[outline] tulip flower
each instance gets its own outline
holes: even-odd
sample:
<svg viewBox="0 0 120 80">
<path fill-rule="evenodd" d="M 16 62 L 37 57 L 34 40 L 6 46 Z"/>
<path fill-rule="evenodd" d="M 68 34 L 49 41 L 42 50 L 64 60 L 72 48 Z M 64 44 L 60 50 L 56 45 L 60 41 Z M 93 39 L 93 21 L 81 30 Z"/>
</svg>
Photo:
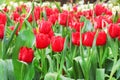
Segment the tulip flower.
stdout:
<svg viewBox="0 0 120 80">
<path fill-rule="evenodd" d="M 3 39 L 4 35 L 5 26 L 2 24 L 0 24 L 0 39 Z"/>
<path fill-rule="evenodd" d="M 43 49 L 49 46 L 50 42 L 49 36 L 45 34 L 41 33 L 40 33 L 36 35 L 36 47 L 39 49 Z"/>
<path fill-rule="evenodd" d="M 52 25 L 52 23 L 48 21 L 41 21 L 39 25 L 39 32 L 41 33 L 48 34 L 50 32 Z"/>
<path fill-rule="evenodd" d="M 20 17 L 20 15 L 16 10 L 14 13 L 13 11 L 12 17 L 14 21 L 18 21 Z"/>
<path fill-rule="evenodd" d="M 102 46 L 106 44 L 107 39 L 107 35 L 106 35 L 105 31 L 100 31 L 98 34 L 96 41 L 96 45 L 98 46 Z"/>
<path fill-rule="evenodd" d="M 67 22 L 67 14 L 65 13 L 60 13 L 58 17 L 58 21 L 60 25 L 66 26 Z"/>
<path fill-rule="evenodd" d="M 90 31 L 83 33 L 82 36 L 82 43 L 83 45 L 88 47 L 92 47 L 93 42 L 95 34 L 95 32 L 88 32 Z"/>
<path fill-rule="evenodd" d="M 119 34 L 119 32 L 120 26 L 119 28 L 118 24 L 110 24 L 108 28 L 108 32 L 111 38 L 117 38 Z"/>
<path fill-rule="evenodd" d="M 34 51 L 31 49 L 33 48 L 21 47 L 19 53 L 18 59 L 21 61 L 28 63 L 31 63 L 34 57 Z"/>
<path fill-rule="evenodd" d="M 64 46 L 65 39 L 60 36 L 54 36 L 53 38 L 52 36 L 51 42 L 51 46 L 53 51 L 56 52 L 61 52 L 63 50 Z"/>
<path fill-rule="evenodd" d="M 6 21 L 7 23 L 7 18 L 5 14 L 0 12 L 0 24 L 3 24 L 5 27 Z"/>
<path fill-rule="evenodd" d="M 72 34 L 72 43 L 75 45 L 79 46 L 80 44 L 80 32 L 75 32 L 73 33 Z"/>
<path fill-rule="evenodd" d="M 34 17 L 36 21 L 40 19 L 41 9 L 39 6 L 36 6 L 34 9 Z"/>
</svg>

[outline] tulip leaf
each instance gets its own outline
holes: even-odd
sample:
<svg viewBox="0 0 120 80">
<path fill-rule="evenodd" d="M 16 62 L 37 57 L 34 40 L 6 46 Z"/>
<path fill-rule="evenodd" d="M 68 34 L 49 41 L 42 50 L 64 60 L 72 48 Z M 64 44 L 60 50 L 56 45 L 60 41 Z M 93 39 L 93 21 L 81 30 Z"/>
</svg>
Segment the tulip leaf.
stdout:
<svg viewBox="0 0 120 80">
<path fill-rule="evenodd" d="M 118 69 L 116 75 L 116 79 L 120 80 L 118 79 L 120 79 L 120 69 Z"/>
<path fill-rule="evenodd" d="M 59 2 L 54 2 L 59 11 L 62 12 L 61 7 L 60 9 L 60 4 L 57 3 Z"/>
<path fill-rule="evenodd" d="M 5 67 L 7 67 L 4 61 L 0 59 L 0 79 L 3 80 L 7 80 L 7 68 Z"/>
<path fill-rule="evenodd" d="M 105 69 L 97 69 L 96 72 L 96 80 L 105 80 Z"/>
<path fill-rule="evenodd" d="M 117 10 L 115 14 L 113 17 L 113 22 L 116 23 L 117 22 L 119 17 L 118 12 Z"/>
<path fill-rule="evenodd" d="M 59 74 L 55 72 L 53 73 L 48 73 L 45 75 L 45 79 L 43 80 L 57 80 L 57 75 Z M 61 74 L 59 79 L 62 80 L 75 80 L 67 77 L 65 77 L 62 75 Z M 81 80 L 82 80 L 82 79 L 81 78 Z"/>
<path fill-rule="evenodd" d="M 14 35 L 17 29 L 18 29 L 19 23 L 17 23 L 13 32 L 11 33 L 10 38 L 8 38 L 6 37 L 7 33 L 7 27 L 5 27 L 5 30 L 3 42 L 3 46 L 1 47 L 3 47 L 2 52 L 2 57 L 5 58 L 7 57 L 7 51 L 10 45 L 12 40 L 13 40 Z"/>
<path fill-rule="evenodd" d="M 13 61 L 12 59 L 14 70 L 14 72 L 16 80 L 21 80 L 25 79 L 25 77 L 27 70 L 27 64 L 22 62 L 18 62 L 20 61 L 14 59 Z"/>
<path fill-rule="evenodd" d="M 75 57 L 77 58 L 74 58 L 73 62 L 73 66 L 74 78 L 77 79 L 83 79 L 84 77 L 82 68 L 83 66 L 82 65 L 82 61 L 80 65 L 79 63 L 79 59 L 80 60 L 82 59 L 79 57 Z M 82 66 L 82 67 L 81 68 L 81 66 Z"/>
<path fill-rule="evenodd" d="M 29 66 L 28 64 L 27 71 L 27 72 L 25 76 L 25 80 L 33 80 L 35 73 L 34 67 L 31 63 Z"/>
<path fill-rule="evenodd" d="M 14 72 L 13 68 L 12 61 L 11 59 L 4 60 L 0 59 L 0 80 L 15 80 Z"/>
</svg>

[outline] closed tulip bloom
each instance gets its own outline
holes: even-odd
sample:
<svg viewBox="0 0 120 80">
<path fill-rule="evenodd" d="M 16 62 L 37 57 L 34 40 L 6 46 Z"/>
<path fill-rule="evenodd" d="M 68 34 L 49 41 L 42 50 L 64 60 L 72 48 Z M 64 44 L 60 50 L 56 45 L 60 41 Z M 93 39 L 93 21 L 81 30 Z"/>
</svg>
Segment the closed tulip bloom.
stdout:
<svg viewBox="0 0 120 80">
<path fill-rule="evenodd" d="M 7 18 L 5 14 L 0 12 L 0 24 L 1 24 L 5 25 L 7 21 Z"/>
<path fill-rule="evenodd" d="M 39 32 L 42 33 L 47 34 L 51 31 L 52 23 L 48 21 L 42 21 L 39 25 Z"/>
<path fill-rule="evenodd" d="M 41 9 L 39 6 L 36 6 L 34 9 L 34 17 L 36 21 L 40 19 Z"/>
<path fill-rule="evenodd" d="M 96 45 L 98 46 L 102 46 L 106 44 L 107 36 L 105 32 L 106 31 L 100 31 L 98 34 L 96 41 Z"/>
<path fill-rule="evenodd" d="M 39 34 L 37 34 L 36 37 L 36 47 L 39 49 L 43 49 L 49 46 L 50 42 L 49 36 L 45 34 L 41 33 Z"/>
<path fill-rule="evenodd" d="M 53 51 L 56 52 L 61 52 L 62 51 L 64 47 L 64 43 L 65 39 L 60 36 L 54 36 L 53 38 L 52 36 L 51 42 L 51 46 Z"/>
<path fill-rule="evenodd" d="M 58 20 L 59 24 L 64 25 L 62 26 L 66 26 L 67 22 L 67 14 L 65 13 L 60 13 L 58 17 Z"/>
<path fill-rule="evenodd" d="M 119 28 L 118 24 L 110 24 L 108 28 L 108 32 L 111 38 L 117 38 L 119 34 L 119 30 L 120 26 Z"/>
<path fill-rule="evenodd" d="M 80 32 L 75 32 L 73 33 L 72 34 L 72 43 L 75 45 L 79 46 L 80 44 Z"/>
<path fill-rule="evenodd" d="M 92 47 L 93 42 L 94 38 L 95 32 L 84 32 L 86 33 L 82 34 L 82 43 L 83 45 L 88 47 Z"/>
<path fill-rule="evenodd" d="M 21 47 L 19 53 L 18 59 L 21 61 L 28 63 L 31 63 L 34 57 L 34 51 L 31 49 L 33 48 Z"/>
<path fill-rule="evenodd" d="M 48 17 L 48 21 L 49 21 L 53 24 L 55 24 L 58 18 L 58 15 L 56 14 L 52 14 L 54 15 L 50 15 L 49 19 Z"/>
<path fill-rule="evenodd" d="M 4 32 L 5 28 L 3 24 L 0 24 L 0 39 L 3 39 L 4 36 Z"/>
<path fill-rule="evenodd" d="M 48 17 L 52 14 L 53 14 L 53 12 L 52 8 L 46 7 L 45 8 L 46 14 Z"/>
</svg>

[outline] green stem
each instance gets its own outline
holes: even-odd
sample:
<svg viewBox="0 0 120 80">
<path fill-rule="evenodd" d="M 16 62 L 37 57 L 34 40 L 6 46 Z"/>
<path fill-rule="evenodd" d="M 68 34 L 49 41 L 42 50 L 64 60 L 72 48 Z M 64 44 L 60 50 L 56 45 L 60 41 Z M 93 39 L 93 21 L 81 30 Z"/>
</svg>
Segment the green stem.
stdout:
<svg viewBox="0 0 120 80">
<path fill-rule="evenodd" d="M 41 57 L 42 69 L 43 75 L 44 77 L 47 72 L 47 67 L 45 59 L 46 59 L 45 50 L 43 48 L 42 52 Z"/>
<path fill-rule="evenodd" d="M 102 61 L 103 51 L 103 47 L 100 47 L 100 58 L 99 67 L 102 68 Z"/>
<path fill-rule="evenodd" d="M 72 58 L 73 59 L 76 55 L 77 46 L 75 46 L 75 47 Z"/>
<path fill-rule="evenodd" d="M 19 80 L 23 80 L 23 76 L 24 68 L 24 64 L 22 62 L 21 71 L 21 76 Z"/>
<path fill-rule="evenodd" d="M 57 73 L 59 70 L 59 59 L 57 58 Z M 60 56 L 58 54 L 60 53 L 57 53 L 57 57 Z"/>
</svg>

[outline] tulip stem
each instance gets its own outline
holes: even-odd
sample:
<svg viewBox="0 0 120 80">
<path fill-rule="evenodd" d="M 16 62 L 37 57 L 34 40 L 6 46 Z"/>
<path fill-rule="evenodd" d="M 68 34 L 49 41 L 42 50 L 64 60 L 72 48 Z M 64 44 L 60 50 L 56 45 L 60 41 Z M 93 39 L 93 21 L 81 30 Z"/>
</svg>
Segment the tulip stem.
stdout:
<svg viewBox="0 0 120 80">
<path fill-rule="evenodd" d="M 100 47 L 100 58 L 99 67 L 102 68 L 102 59 L 103 51 L 103 47 Z"/>
<path fill-rule="evenodd" d="M 73 59 L 76 55 L 77 46 L 75 46 L 75 47 L 72 58 Z"/>
<path fill-rule="evenodd" d="M 41 58 L 42 68 L 43 75 L 44 77 L 47 72 L 47 67 L 45 59 L 46 59 L 45 50 L 43 49 L 41 53 L 43 54 L 41 54 Z"/>
</svg>

